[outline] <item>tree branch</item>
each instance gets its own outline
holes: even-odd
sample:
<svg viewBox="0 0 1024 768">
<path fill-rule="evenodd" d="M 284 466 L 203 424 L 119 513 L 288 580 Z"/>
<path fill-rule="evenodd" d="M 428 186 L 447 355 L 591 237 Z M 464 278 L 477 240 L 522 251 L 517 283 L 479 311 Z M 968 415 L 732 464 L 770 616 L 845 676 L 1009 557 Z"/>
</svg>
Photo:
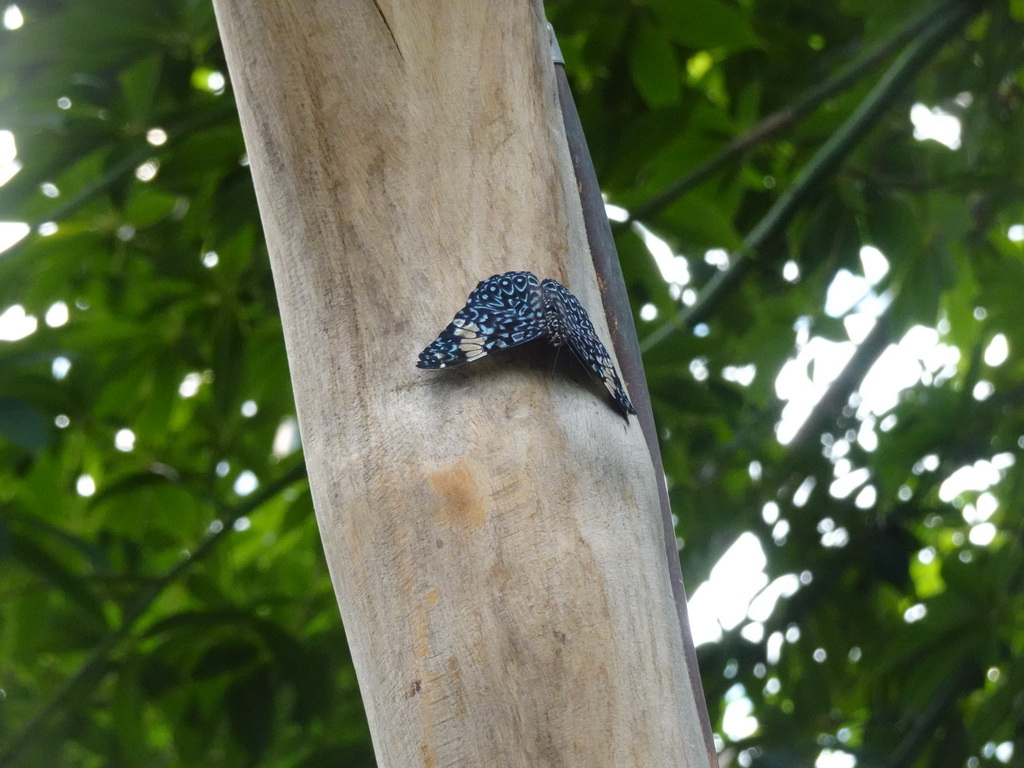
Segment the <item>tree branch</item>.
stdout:
<svg viewBox="0 0 1024 768">
<path fill-rule="evenodd" d="M 773 138 L 792 126 L 827 100 L 852 87 L 865 75 L 939 18 L 949 12 L 952 5 L 962 5 L 962 0 L 948 0 L 916 16 L 861 58 L 845 67 L 832 77 L 805 92 L 794 103 L 765 117 L 747 133 L 736 139 L 702 165 L 671 184 L 662 191 L 631 210 L 621 227 L 646 218 L 658 212 L 759 144 Z"/>
<path fill-rule="evenodd" d="M 876 320 L 875 325 L 864 340 L 859 344 L 852 357 L 829 387 L 800 427 L 789 444 L 789 454 L 798 453 L 810 438 L 825 431 L 827 422 L 835 418 L 849 400 L 850 396 L 857 391 L 871 367 L 888 346 L 891 341 L 891 325 L 890 320 L 892 303 L 886 312 Z"/>
<path fill-rule="evenodd" d="M 935 732 L 944 717 L 948 715 L 957 698 L 965 688 L 969 688 L 972 680 L 978 676 L 978 670 L 965 664 L 956 669 L 933 695 L 928 705 L 913 724 L 902 740 L 888 756 L 884 763 L 887 768 L 907 768 L 917 762 L 926 748 L 934 743 Z"/>
<path fill-rule="evenodd" d="M 766 244 L 781 235 L 799 208 L 827 176 L 834 172 L 872 128 L 918 72 L 940 49 L 944 43 L 984 6 L 985 2 L 956 0 L 946 13 L 934 17 L 926 29 L 910 44 L 846 121 L 815 154 L 795 180 L 748 235 L 729 268 L 719 273 L 705 285 L 692 308 L 684 309 L 645 339 L 645 350 L 654 347 L 682 325 L 692 327 L 707 320 L 731 291 L 741 282 Z"/>
</svg>

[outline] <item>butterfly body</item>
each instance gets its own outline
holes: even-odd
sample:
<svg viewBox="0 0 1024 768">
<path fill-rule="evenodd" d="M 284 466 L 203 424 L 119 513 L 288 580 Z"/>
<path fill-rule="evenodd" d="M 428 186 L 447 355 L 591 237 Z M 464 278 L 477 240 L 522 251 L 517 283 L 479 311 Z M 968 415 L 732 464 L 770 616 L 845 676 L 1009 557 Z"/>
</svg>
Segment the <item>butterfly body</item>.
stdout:
<svg viewBox="0 0 1024 768">
<path fill-rule="evenodd" d="M 466 304 L 442 333 L 420 353 L 417 367 L 439 369 L 471 362 L 492 352 L 544 338 L 555 346 L 567 345 L 591 374 L 602 380 L 615 401 L 625 414 L 636 413 L 621 384 L 606 348 L 598 337 L 586 311 L 574 295 L 554 279 L 539 281 L 531 272 L 519 271 L 495 275 L 479 283 L 469 296 Z"/>
</svg>

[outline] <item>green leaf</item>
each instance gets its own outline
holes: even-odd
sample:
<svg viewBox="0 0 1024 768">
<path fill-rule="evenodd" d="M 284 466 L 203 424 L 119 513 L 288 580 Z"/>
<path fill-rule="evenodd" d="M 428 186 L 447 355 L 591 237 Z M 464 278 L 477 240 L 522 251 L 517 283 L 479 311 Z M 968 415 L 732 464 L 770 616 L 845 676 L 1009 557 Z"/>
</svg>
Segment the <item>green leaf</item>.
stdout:
<svg viewBox="0 0 1024 768">
<path fill-rule="evenodd" d="M 670 37 L 680 43 L 696 49 L 721 48 L 739 49 L 762 46 L 750 23 L 748 17 L 739 10 L 718 0 L 646 0 L 646 5 L 652 9 L 659 19 L 659 26 Z"/>
<path fill-rule="evenodd" d="M 259 666 L 250 674 L 231 685 L 227 692 L 226 699 L 227 712 L 233 735 L 242 746 L 250 760 L 257 760 L 265 752 L 272 742 L 274 731 L 272 727 L 276 704 L 271 670 L 266 666 Z"/>
<path fill-rule="evenodd" d="M 660 28 L 648 21 L 643 21 L 639 26 L 631 42 L 630 57 L 630 72 L 638 91 L 648 106 L 654 109 L 676 103 L 679 99 L 681 91 L 681 78 L 680 69 L 671 42 Z"/>
<path fill-rule="evenodd" d="M 230 639 L 224 642 L 213 645 L 207 649 L 193 669 L 191 674 L 195 680 L 202 680 L 226 675 L 235 677 L 239 670 L 244 670 L 253 666 L 260 658 L 260 649 L 251 642 L 243 639 Z"/>
<path fill-rule="evenodd" d="M 146 184 L 139 184 L 134 187 L 123 208 L 123 215 L 126 222 L 136 229 L 148 227 L 164 219 L 173 211 L 179 200 L 178 196 L 163 192 L 156 188 Z"/>
<path fill-rule="evenodd" d="M 133 653 L 120 668 L 114 689 L 112 712 L 118 725 L 113 729 L 116 737 L 120 759 L 124 764 L 135 765 L 143 764 L 148 761 L 147 746 L 146 709 L 146 699 L 139 683 L 140 659 Z"/>
<path fill-rule="evenodd" d="M 158 97 L 158 91 L 162 65 L 162 61 L 160 55 L 153 55 L 136 62 L 122 71 L 119 78 L 124 101 L 125 119 L 137 126 L 139 136 L 149 127 L 155 103 Z"/>
<path fill-rule="evenodd" d="M 21 532 L 12 532 L 11 547 L 13 557 L 57 588 L 82 610 L 82 615 L 89 619 L 91 628 L 98 629 L 106 625 L 105 616 L 101 603 L 91 589 L 85 576 L 70 569 L 57 557 L 52 554 L 32 538 Z"/>
<path fill-rule="evenodd" d="M 860 268 L 859 252 L 863 243 L 857 219 L 853 210 L 846 206 L 838 195 L 828 194 L 814 201 L 814 206 L 810 211 L 799 246 L 801 271 L 808 273 L 824 268 L 830 279 L 842 267 L 858 272 Z"/>
<path fill-rule="evenodd" d="M 865 207 L 864 211 L 865 227 L 869 242 L 883 252 L 889 260 L 899 262 L 912 258 L 920 248 L 925 236 L 920 227 L 920 218 L 906 196 L 890 193 L 883 189 L 873 185 L 865 189 L 864 196 Z"/>
<path fill-rule="evenodd" d="M 659 215 L 658 220 L 669 225 L 679 238 L 680 249 L 684 252 L 695 252 L 702 255 L 706 251 L 713 248 L 722 248 L 728 250 L 738 249 L 742 244 L 742 239 L 737 232 L 729 215 L 705 196 L 697 193 L 691 193 L 667 208 Z"/>
</svg>

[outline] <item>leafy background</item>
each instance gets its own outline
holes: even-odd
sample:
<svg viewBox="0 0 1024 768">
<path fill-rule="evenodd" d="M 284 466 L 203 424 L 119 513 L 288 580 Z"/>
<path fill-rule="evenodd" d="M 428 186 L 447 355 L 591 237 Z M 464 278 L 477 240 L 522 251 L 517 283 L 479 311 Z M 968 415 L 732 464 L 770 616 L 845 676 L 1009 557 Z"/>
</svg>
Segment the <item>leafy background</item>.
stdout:
<svg viewBox="0 0 1024 768">
<path fill-rule="evenodd" d="M 817 5 L 791 0 L 549 0 L 546 11 L 557 29 L 598 173 L 606 193 L 682 258 L 670 287 L 635 226 L 617 225 L 617 240 L 641 335 L 690 592 L 740 538 L 756 536 L 766 554 L 765 579 L 798 578 L 800 586 L 765 616 L 744 618 L 698 649 L 709 707 L 726 765 L 982 766 L 1024 760 L 1024 543 L 1021 515 L 1024 432 L 1024 247 L 1012 228 L 1024 222 L 1024 2 L 848 0 Z M 0 765 L 187 765 L 373 766 L 372 748 L 320 547 L 297 440 L 281 330 L 242 141 L 211 6 L 197 0 L 27 0 L 7 8 L 0 36 L 0 128 L 14 134 L 20 170 L 0 187 L 0 220 L 29 223 L 31 233 L 0 256 L 0 310 L 36 331 L 0 345 Z M 786 405 L 775 386 L 779 374 L 813 338 L 851 345 L 850 318 L 826 311 L 829 289 L 841 275 L 863 275 L 862 246 L 881 249 L 890 269 L 870 291 L 878 317 L 801 431 L 783 445 L 776 433 Z M 924 372 L 882 413 L 864 413 L 860 383 L 891 346 L 922 326 L 957 353 L 940 374 Z M 956 116 L 963 132 L 959 150 L 914 138 L 909 111 L 918 102 Z M 963 466 L 989 472 L 986 485 L 939 493 Z M 856 470 L 870 493 L 837 493 L 835 483 Z M 990 364 L 996 337 L 1010 350 L 1005 362 Z M 879 104 L 858 131 L 851 121 L 875 99 Z M 729 275 L 722 292 L 700 289 Z M 734 254 L 725 272 L 719 248 Z"/>
</svg>

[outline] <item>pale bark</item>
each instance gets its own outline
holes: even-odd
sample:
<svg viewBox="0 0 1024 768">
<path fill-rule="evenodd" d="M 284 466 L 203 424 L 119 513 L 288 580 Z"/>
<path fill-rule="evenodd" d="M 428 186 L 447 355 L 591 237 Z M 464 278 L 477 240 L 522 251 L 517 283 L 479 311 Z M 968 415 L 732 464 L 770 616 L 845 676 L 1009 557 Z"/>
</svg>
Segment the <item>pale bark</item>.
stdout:
<svg viewBox="0 0 1024 768">
<path fill-rule="evenodd" d="M 466 1 L 216 0 L 216 8 L 237 98 L 277 286 L 308 470 L 321 532 L 381 768 L 424 766 L 707 766 L 708 760 L 691 691 L 665 562 L 656 482 L 640 428 L 616 413 L 603 389 L 547 347 L 522 348 L 446 372 L 415 369 L 416 355 L 451 318 L 479 279 L 522 268 L 564 282 L 588 307 L 600 335 L 609 338 L 589 257 L 560 117 L 540 3 Z"/>
</svg>

